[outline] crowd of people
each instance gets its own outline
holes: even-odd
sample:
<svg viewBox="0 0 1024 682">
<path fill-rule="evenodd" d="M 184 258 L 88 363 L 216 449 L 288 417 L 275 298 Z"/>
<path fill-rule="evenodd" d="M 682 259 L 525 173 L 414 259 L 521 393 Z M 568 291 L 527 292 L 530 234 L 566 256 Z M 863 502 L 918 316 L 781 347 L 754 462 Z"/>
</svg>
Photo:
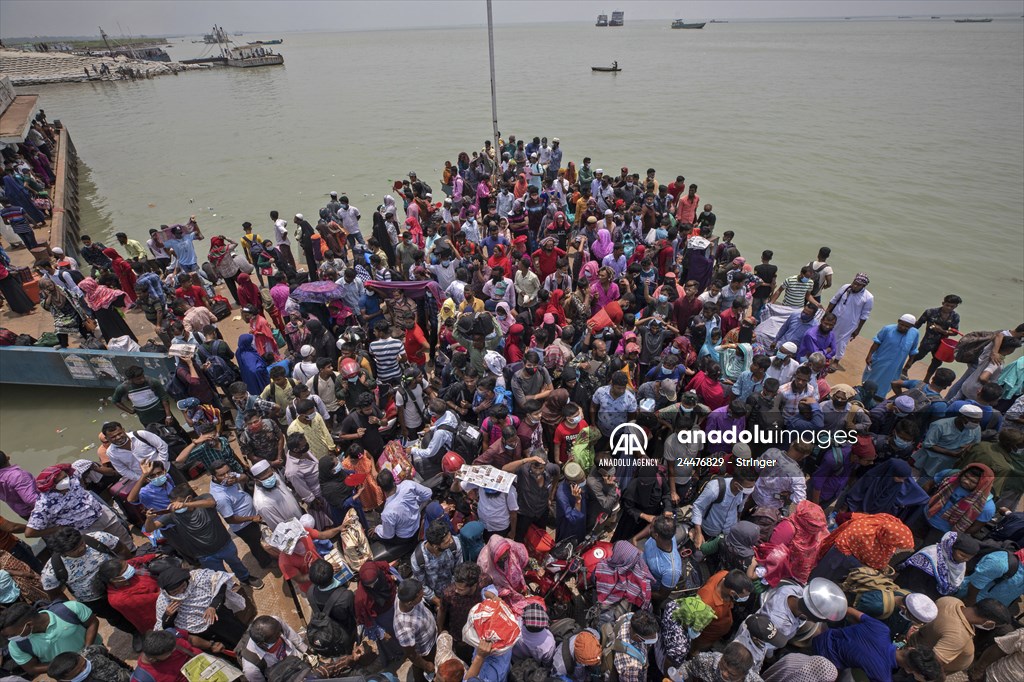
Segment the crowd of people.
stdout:
<svg viewBox="0 0 1024 682">
<path fill-rule="evenodd" d="M 179 670 L 194 655 L 228 656 L 251 682 L 391 675 L 405 663 L 413 680 L 504 682 L 514 680 L 728 682 L 935 681 L 960 672 L 973 681 L 1004 682 L 1024 677 L 1024 631 L 1017 620 L 1024 588 L 1024 359 L 1011 357 L 1024 341 L 1024 325 L 963 336 L 951 363 L 961 297 L 887 323 L 874 335 L 858 385 L 834 381 L 873 308 L 869 274 L 834 272 L 825 246 L 795 274 L 779 273 L 769 249 L 749 263 L 735 231 L 716 232 L 717 215 L 683 176 L 662 184 L 655 170 L 613 172 L 565 160 L 558 140 L 512 138 L 445 163 L 438 194 L 412 171 L 366 220 L 346 196 L 333 192 L 313 222 L 301 215 L 243 224 L 241 235 L 211 235 L 205 261 L 197 250 L 206 237 L 196 222 L 153 230 L 145 246 L 121 233 L 112 248 L 83 235 L 79 261 L 57 252 L 40 287 L 63 347 L 74 337 L 137 340 L 121 309 L 143 312 L 158 337 L 145 345 L 172 352 L 176 374 L 163 382 L 132 366 L 112 398 L 133 423 L 103 423 L 99 459 L 52 465 L 34 477 L 0 453 L 0 496 L 23 521 L 0 521 L 0 621 L 12 674 L 48 674 L 56 680 L 184 680 Z M 267 570 L 278 572 L 295 593 L 296 616 L 256 612 L 252 590 L 268 589 Z M 101 647 L 98 620 L 132 636 L 138 659 L 131 667 Z M 231 344 L 220 330 L 236 305 L 247 329 Z M 642 454 L 621 446 L 618 436 L 627 424 L 644 435 Z M 44 563 L 16 535 L 44 540 Z M 912 365 L 929 360 L 923 380 L 907 377 Z"/>
</svg>

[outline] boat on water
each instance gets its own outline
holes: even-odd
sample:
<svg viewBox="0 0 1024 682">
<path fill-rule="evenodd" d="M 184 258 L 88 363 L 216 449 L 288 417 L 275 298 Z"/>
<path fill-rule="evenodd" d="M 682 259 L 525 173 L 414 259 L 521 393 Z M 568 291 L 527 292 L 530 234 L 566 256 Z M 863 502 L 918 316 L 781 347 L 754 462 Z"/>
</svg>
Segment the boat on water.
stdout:
<svg viewBox="0 0 1024 682">
<path fill-rule="evenodd" d="M 608 27 L 608 16 L 605 14 L 599 14 L 595 25 L 598 27 Z"/>
<path fill-rule="evenodd" d="M 168 62 L 172 61 L 169 55 L 163 48 L 156 46 L 148 46 L 120 45 L 106 34 L 100 26 L 101 37 L 107 49 L 103 51 L 90 51 L 89 54 L 95 56 L 107 56 L 111 57 L 124 56 L 128 58 L 149 61 Z"/>
<path fill-rule="evenodd" d="M 937 19 L 941 19 L 941 16 L 931 16 L 930 18 L 934 20 Z"/>
<path fill-rule="evenodd" d="M 677 19 L 672 22 L 671 27 L 673 29 L 701 29 L 705 26 L 706 22 L 692 23 L 688 23 L 681 19 Z"/>
<path fill-rule="evenodd" d="M 283 43 L 283 39 L 272 39 L 274 40 L 262 41 L 255 41 L 246 43 L 249 45 L 278 45 Z"/>
<path fill-rule="evenodd" d="M 713 19 L 708 23 L 717 24 L 723 24 L 730 23 L 726 20 L 717 20 Z"/>
<path fill-rule="evenodd" d="M 978 19 L 970 18 L 964 19 L 957 19 L 953 21 L 956 23 L 989 23 L 994 20 L 991 18 L 982 18 Z"/>
<path fill-rule="evenodd" d="M 913 17 L 909 16 L 898 16 L 898 19 L 910 19 Z"/>
<path fill-rule="evenodd" d="M 593 66 L 592 69 L 593 72 L 611 72 L 616 73 L 622 71 L 618 64 L 616 60 L 610 67 L 604 66 Z"/>
<path fill-rule="evenodd" d="M 239 37 L 243 36 L 243 34 L 242 32 L 236 32 L 233 34 L 235 37 Z"/>
<path fill-rule="evenodd" d="M 624 25 L 624 11 L 614 11 L 612 15 L 608 25 L 611 27 L 620 27 Z"/>
</svg>

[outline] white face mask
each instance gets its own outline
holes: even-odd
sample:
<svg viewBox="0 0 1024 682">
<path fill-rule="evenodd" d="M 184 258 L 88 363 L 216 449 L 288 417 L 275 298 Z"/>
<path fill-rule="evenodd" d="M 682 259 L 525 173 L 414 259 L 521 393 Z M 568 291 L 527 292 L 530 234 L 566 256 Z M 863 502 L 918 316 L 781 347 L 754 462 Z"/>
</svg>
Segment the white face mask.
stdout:
<svg viewBox="0 0 1024 682">
<path fill-rule="evenodd" d="M 67 478 L 62 479 L 54 485 L 54 489 L 60 491 L 68 491 L 70 488 L 70 479 L 66 477 Z"/>
<path fill-rule="evenodd" d="M 751 488 L 741 488 L 740 492 L 744 494 L 748 495 L 753 493 L 755 489 L 754 487 L 749 487 Z"/>
<path fill-rule="evenodd" d="M 647 639 L 643 640 L 643 644 L 648 645 L 653 645 L 657 643 L 658 639 L 659 638 L 655 637 L 651 639 Z"/>
</svg>

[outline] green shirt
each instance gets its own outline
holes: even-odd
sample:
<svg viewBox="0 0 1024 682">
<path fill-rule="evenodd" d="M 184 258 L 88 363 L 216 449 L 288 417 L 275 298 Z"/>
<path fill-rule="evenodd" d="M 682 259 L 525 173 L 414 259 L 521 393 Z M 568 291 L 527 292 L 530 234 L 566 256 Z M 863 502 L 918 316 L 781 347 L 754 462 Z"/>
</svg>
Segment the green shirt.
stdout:
<svg viewBox="0 0 1024 682">
<path fill-rule="evenodd" d="M 24 638 L 11 638 L 9 649 L 11 658 L 19 665 L 27 664 L 33 657 L 20 647 L 23 640 L 29 640 L 33 655 L 42 663 L 50 663 L 58 654 L 66 652 L 77 652 L 84 648 L 86 628 L 81 624 L 71 624 L 47 609 L 42 612 L 49 616 L 50 623 L 44 632 L 31 634 Z M 93 616 L 92 610 L 80 602 L 68 601 L 63 605 L 78 617 L 83 624 Z M 97 645 L 101 641 L 97 638 Z"/>
<path fill-rule="evenodd" d="M 162 402 L 169 399 L 163 386 L 158 380 L 147 377 L 143 385 L 137 386 L 128 381 L 124 382 L 117 387 L 112 398 L 114 402 L 123 402 L 127 396 L 141 423 L 147 425 L 156 422 L 163 422 L 166 416 Z"/>
<path fill-rule="evenodd" d="M 141 243 L 136 240 L 128 239 L 125 244 L 122 245 L 129 258 L 127 259 L 137 259 L 141 261 L 147 260 L 147 252 Z"/>
</svg>

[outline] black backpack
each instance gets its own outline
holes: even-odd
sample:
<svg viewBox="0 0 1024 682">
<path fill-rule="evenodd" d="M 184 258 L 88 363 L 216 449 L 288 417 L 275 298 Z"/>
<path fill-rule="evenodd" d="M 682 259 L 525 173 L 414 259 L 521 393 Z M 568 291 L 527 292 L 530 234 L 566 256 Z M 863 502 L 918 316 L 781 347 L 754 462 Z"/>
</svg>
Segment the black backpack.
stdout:
<svg viewBox="0 0 1024 682">
<path fill-rule="evenodd" d="M 55 578 L 61 586 L 66 584 L 68 577 L 68 572 L 61 555 L 57 553 L 53 553 L 50 559 L 50 562 Z M 91 548 L 112 558 L 117 557 L 116 552 L 100 541 L 93 537 L 87 534 L 83 534 L 82 539 L 87 548 Z M 53 604 L 60 604 L 60 601 Z"/>
<path fill-rule="evenodd" d="M 314 600 L 308 600 L 312 607 L 312 615 L 306 626 L 306 639 L 309 645 L 317 655 L 334 658 L 340 656 L 344 653 L 343 646 L 346 639 L 346 635 L 343 627 L 331 618 L 330 613 L 343 594 L 344 587 L 340 587 L 332 591 L 322 608 L 318 608 Z"/>
<path fill-rule="evenodd" d="M 436 428 L 452 434 L 452 440 L 450 446 L 450 450 L 463 457 L 467 464 L 472 462 L 483 450 L 483 434 L 476 426 L 460 421 L 457 426 L 441 425 Z"/>
<path fill-rule="evenodd" d="M 79 626 L 85 628 L 85 624 L 75 612 L 68 608 L 62 599 L 40 607 L 43 610 L 48 611 L 61 620 L 74 626 Z M 19 637 L 11 638 L 10 643 L 17 643 L 20 650 L 32 657 L 36 657 L 30 637 Z"/>
<path fill-rule="evenodd" d="M 985 557 L 998 552 L 1005 552 L 1007 555 L 1007 560 L 1008 566 L 1003 575 L 993 581 L 989 584 L 987 589 L 990 591 L 997 586 L 1014 577 L 1020 567 L 1020 561 L 1015 554 L 1016 548 L 1010 543 L 1002 542 L 982 541 L 982 549 L 967 563 L 967 574 L 973 574 L 979 562 Z"/>
</svg>

